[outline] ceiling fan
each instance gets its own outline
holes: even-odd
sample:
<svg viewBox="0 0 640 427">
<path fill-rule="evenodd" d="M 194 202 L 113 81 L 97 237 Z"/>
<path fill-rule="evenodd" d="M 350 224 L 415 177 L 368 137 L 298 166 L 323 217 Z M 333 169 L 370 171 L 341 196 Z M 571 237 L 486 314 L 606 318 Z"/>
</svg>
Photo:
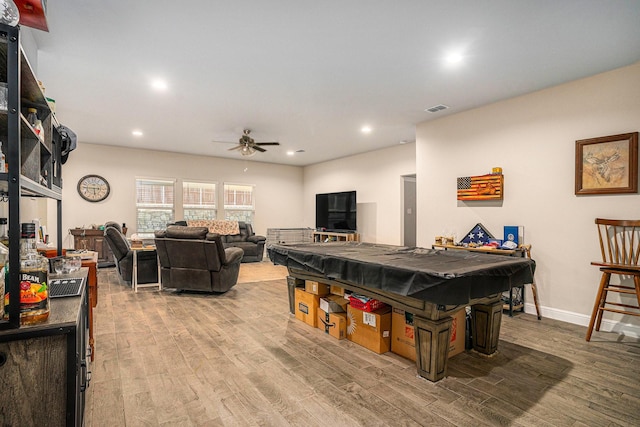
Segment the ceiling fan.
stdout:
<svg viewBox="0 0 640 427">
<path fill-rule="evenodd" d="M 280 145 L 279 142 L 257 142 L 250 136 L 251 130 L 249 129 L 243 129 L 243 135 L 240 137 L 238 145 L 229 149 L 230 150 L 240 150 L 240 153 L 244 156 L 251 156 L 258 152 L 263 152 L 268 151 L 261 146 L 276 146 Z"/>
</svg>

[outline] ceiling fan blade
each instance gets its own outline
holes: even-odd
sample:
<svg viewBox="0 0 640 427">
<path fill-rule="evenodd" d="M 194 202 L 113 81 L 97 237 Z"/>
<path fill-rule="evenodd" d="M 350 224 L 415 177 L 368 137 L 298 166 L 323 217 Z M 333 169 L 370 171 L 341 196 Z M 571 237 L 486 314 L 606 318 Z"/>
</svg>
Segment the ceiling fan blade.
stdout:
<svg viewBox="0 0 640 427">
<path fill-rule="evenodd" d="M 228 149 L 228 151 L 237 150 L 243 148 L 243 146 L 242 145 L 238 145 L 234 147 Z"/>
<path fill-rule="evenodd" d="M 254 144 L 262 146 L 277 146 L 281 144 L 278 142 L 259 142 Z"/>
<path fill-rule="evenodd" d="M 261 152 L 265 152 L 267 150 L 265 149 L 264 149 L 256 145 L 253 145 L 252 148 L 256 150 Z"/>
</svg>

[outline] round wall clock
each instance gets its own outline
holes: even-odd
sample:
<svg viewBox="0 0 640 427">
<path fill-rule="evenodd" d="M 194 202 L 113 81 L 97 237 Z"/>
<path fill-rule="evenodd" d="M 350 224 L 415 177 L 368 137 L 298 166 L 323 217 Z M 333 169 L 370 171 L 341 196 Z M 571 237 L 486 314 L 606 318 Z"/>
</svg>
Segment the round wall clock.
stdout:
<svg viewBox="0 0 640 427">
<path fill-rule="evenodd" d="M 106 179 L 97 175 L 92 174 L 82 177 L 79 181 L 77 187 L 77 191 L 82 198 L 90 202 L 98 202 L 107 198 L 110 192 L 110 186 Z"/>
</svg>

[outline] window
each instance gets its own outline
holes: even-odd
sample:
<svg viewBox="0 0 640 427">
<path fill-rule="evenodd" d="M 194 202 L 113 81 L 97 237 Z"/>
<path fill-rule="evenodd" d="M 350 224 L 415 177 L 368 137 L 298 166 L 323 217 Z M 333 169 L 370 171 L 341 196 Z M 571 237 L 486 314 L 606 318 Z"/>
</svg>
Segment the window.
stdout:
<svg viewBox="0 0 640 427">
<path fill-rule="evenodd" d="M 184 181 L 183 184 L 183 215 L 185 220 L 205 220 L 216 219 L 217 210 L 216 209 L 216 183 L 188 182 Z"/>
<path fill-rule="evenodd" d="M 165 180 L 143 179 L 136 179 L 136 209 L 137 225 L 136 230 L 138 235 L 148 238 L 153 236 L 155 230 L 165 229 L 168 223 L 173 221 L 174 215 L 174 181 Z"/>
<path fill-rule="evenodd" d="M 243 221 L 252 224 L 255 210 L 254 189 L 254 185 L 230 184 L 224 184 L 224 205 L 225 219 L 228 220 Z"/>
</svg>

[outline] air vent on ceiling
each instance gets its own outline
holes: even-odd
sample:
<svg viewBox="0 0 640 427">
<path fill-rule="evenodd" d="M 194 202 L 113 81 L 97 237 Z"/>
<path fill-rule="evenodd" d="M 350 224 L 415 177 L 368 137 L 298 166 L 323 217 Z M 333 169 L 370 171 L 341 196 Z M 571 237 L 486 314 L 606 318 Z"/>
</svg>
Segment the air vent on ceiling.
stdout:
<svg viewBox="0 0 640 427">
<path fill-rule="evenodd" d="M 433 113 L 450 108 L 446 105 L 440 104 L 426 109 L 424 110 L 427 111 L 431 113 Z"/>
</svg>

